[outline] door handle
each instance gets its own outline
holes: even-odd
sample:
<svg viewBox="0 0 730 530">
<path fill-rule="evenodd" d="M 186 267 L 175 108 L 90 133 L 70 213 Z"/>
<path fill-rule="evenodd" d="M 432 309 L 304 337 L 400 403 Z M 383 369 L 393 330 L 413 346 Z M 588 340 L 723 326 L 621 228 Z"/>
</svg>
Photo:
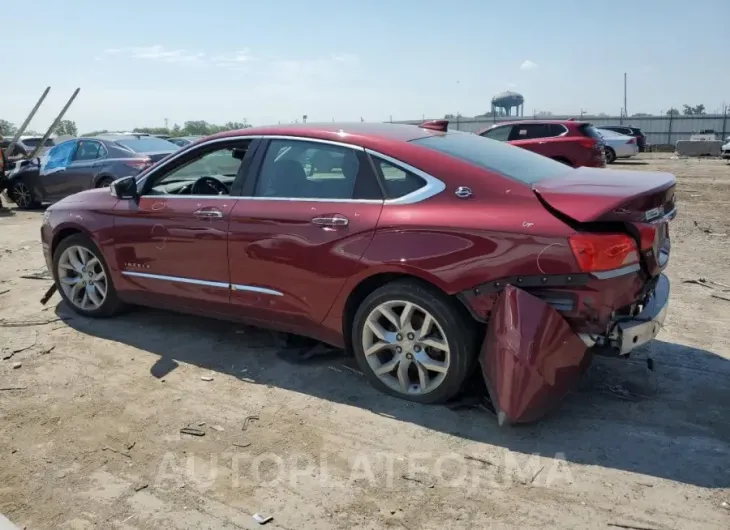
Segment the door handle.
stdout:
<svg viewBox="0 0 730 530">
<path fill-rule="evenodd" d="M 219 210 L 214 208 L 212 209 L 202 209 L 196 210 L 193 214 L 196 218 L 201 219 L 208 219 L 223 218 L 223 213 Z"/>
<path fill-rule="evenodd" d="M 338 214 L 328 216 L 318 217 L 311 219 L 311 223 L 318 226 L 327 227 L 338 227 L 347 226 L 349 223 L 349 219 L 339 214 Z"/>
</svg>

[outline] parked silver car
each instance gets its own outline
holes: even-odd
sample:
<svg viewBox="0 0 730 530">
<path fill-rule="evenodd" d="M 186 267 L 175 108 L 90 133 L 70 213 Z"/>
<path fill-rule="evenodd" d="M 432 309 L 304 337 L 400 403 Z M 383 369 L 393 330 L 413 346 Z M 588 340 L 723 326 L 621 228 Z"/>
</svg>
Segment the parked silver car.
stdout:
<svg viewBox="0 0 730 530">
<path fill-rule="evenodd" d="M 635 137 L 621 134 L 605 129 L 598 128 L 596 129 L 603 139 L 605 146 L 605 157 L 608 164 L 612 163 L 619 158 L 629 158 L 639 153 L 639 149 L 637 141 Z"/>
</svg>

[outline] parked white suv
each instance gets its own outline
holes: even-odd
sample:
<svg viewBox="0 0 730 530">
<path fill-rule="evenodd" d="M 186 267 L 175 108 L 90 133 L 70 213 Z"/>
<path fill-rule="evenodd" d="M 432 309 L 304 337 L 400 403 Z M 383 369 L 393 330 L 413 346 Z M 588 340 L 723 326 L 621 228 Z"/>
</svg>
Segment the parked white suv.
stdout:
<svg viewBox="0 0 730 530">
<path fill-rule="evenodd" d="M 721 148 L 721 154 L 722 158 L 729 159 L 730 159 L 730 136 L 726 138 L 726 142 Z"/>
</svg>

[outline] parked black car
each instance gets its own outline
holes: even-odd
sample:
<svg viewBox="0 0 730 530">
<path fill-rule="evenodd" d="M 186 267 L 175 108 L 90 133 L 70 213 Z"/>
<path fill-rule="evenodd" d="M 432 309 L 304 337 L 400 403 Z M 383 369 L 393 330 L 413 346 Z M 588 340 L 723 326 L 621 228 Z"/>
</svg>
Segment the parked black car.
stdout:
<svg viewBox="0 0 730 530">
<path fill-rule="evenodd" d="M 610 130 L 623 135 L 635 137 L 637 141 L 639 152 L 644 152 L 646 147 L 646 137 L 640 128 L 628 126 L 618 125 L 600 125 L 599 128 Z"/>
<path fill-rule="evenodd" d="M 39 158 L 20 161 L 8 176 L 7 187 L 8 197 L 20 208 L 32 208 L 44 203 L 56 202 L 67 196 L 91 188 L 108 186 L 112 181 L 124 176 L 134 175 L 177 150 L 178 146 L 159 138 L 127 135 L 101 135 L 103 136 L 76 138 L 56 145 Z"/>
</svg>

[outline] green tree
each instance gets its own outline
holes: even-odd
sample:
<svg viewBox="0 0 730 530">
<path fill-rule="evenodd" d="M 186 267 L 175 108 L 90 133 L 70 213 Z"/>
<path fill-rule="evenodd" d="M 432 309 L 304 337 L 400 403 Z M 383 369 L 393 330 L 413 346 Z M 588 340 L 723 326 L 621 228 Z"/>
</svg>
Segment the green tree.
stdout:
<svg viewBox="0 0 730 530">
<path fill-rule="evenodd" d="M 78 136 L 78 130 L 76 125 L 74 121 L 70 120 L 61 120 L 56 127 L 54 133 L 60 136 Z"/>
<path fill-rule="evenodd" d="M 672 107 L 668 111 L 667 109 L 666 115 L 669 116 L 679 116 L 680 114 L 679 110 L 676 110 L 678 109 Z"/>
<path fill-rule="evenodd" d="M 16 126 L 12 123 L 4 119 L 0 119 L 0 135 L 5 136 L 11 136 L 15 134 L 17 130 Z"/>
</svg>

